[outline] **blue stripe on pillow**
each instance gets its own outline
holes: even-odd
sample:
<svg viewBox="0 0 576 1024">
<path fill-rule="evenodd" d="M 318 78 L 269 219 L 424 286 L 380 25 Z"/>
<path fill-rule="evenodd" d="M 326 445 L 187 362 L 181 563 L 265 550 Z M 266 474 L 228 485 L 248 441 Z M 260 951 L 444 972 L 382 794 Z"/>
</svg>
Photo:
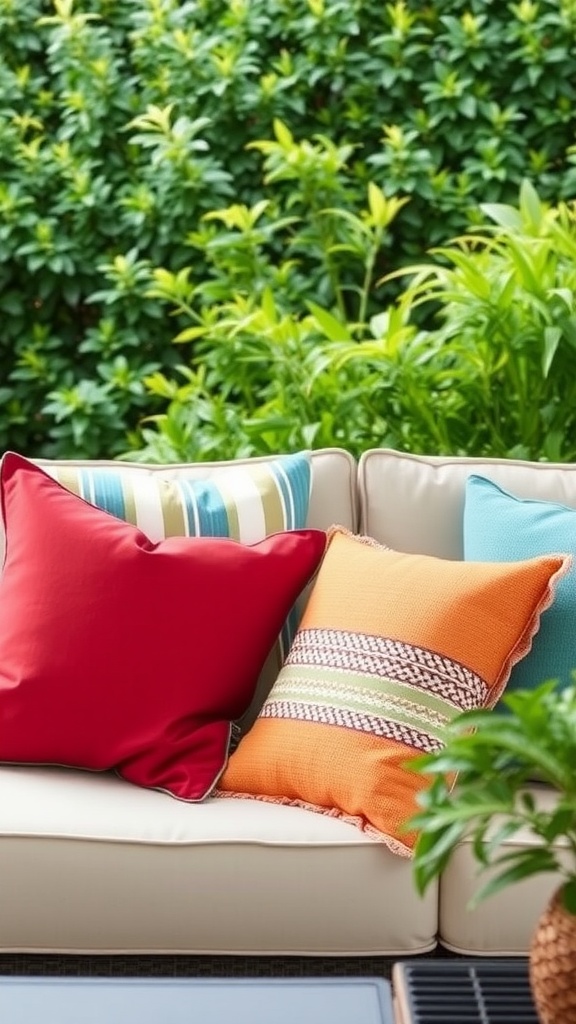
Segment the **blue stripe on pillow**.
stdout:
<svg viewBox="0 0 576 1024">
<path fill-rule="evenodd" d="M 127 519 L 121 478 L 120 474 L 109 468 L 101 468 L 97 467 L 86 470 L 82 469 L 80 474 L 82 491 L 82 496 L 87 500 L 115 516 L 122 519 Z"/>
<path fill-rule="evenodd" d="M 230 533 L 228 514 L 219 488 L 208 480 L 206 481 L 184 481 L 183 486 L 190 534 L 215 537 L 228 537 Z"/>
<path fill-rule="evenodd" d="M 281 491 L 286 511 L 286 529 L 298 529 L 305 524 L 307 516 L 311 484 L 311 467 L 309 459 L 301 453 L 286 456 L 271 465 L 271 471 L 275 478 Z"/>
</svg>

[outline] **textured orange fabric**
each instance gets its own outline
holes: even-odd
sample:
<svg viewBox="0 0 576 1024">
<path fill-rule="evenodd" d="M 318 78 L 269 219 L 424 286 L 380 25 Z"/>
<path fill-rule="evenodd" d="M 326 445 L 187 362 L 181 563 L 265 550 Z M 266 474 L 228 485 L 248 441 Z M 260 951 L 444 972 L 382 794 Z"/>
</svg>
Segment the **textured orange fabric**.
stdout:
<svg viewBox="0 0 576 1024">
<path fill-rule="evenodd" d="M 220 789 L 241 792 L 256 781 L 258 796 L 275 799 L 281 794 L 284 802 L 314 804 L 316 808 L 347 808 L 344 815 L 365 831 L 400 836 L 402 825 L 408 815 L 417 812 L 416 795 L 423 787 L 421 777 L 403 767 L 408 754 L 405 744 L 390 740 L 383 741 L 375 736 L 308 722 L 259 719 L 241 742 L 241 747 L 232 755 Z M 400 842 L 410 845 L 414 842 L 415 835 L 402 834 Z"/>
<path fill-rule="evenodd" d="M 559 555 L 508 563 L 464 563 L 393 551 L 337 528 L 330 534 L 328 546 L 289 656 L 253 728 L 241 742 L 221 780 L 220 792 L 298 804 L 345 818 L 386 843 L 394 852 L 409 855 L 416 836 L 406 833 L 404 824 L 416 809 L 416 795 L 428 782 L 409 768 L 411 756 L 442 748 L 448 725 L 460 711 L 494 706 L 506 684 L 512 665 L 527 653 L 543 610 L 552 603 L 554 583 L 569 568 L 570 557 Z"/>
<path fill-rule="evenodd" d="M 302 629 L 309 625 L 379 634 L 444 653 L 496 683 L 507 652 L 513 647 L 512 638 L 522 637 L 525 627 L 532 636 L 533 614 L 538 612 L 542 595 L 547 593 L 551 570 L 550 559 L 505 563 L 461 562 L 403 553 L 359 541 L 354 537 L 338 531 L 330 540 L 330 556 L 322 565 L 322 585 L 314 588 L 301 623 Z"/>
</svg>

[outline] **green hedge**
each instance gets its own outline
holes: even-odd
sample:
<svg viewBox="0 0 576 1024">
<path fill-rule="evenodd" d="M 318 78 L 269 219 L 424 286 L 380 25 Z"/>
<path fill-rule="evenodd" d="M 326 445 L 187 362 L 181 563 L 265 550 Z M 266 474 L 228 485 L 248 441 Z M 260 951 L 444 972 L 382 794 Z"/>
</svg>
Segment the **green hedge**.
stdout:
<svg viewBox="0 0 576 1024">
<path fill-rule="evenodd" d="M 167 399 L 167 409 L 145 423 L 133 458 L 149 461 L 169 461 L 232 454 L 250 454 L 340 443 L 357 455 L 369 447 L 383 445 L 418 452 L 576 461 L 576 203 L 547 206 L 527 181 L 522 183 L 517 205 L 483 203 L 475 212 L 476 227 L 419 264 L 392 272 L 387 283 L 403 283 L 397 299 L 378 315 L 349 320 L 308 300 L 305 313 L 297 313 L 285 294 L 300 275 L 290 259 L 280 267 L 283 276 L 262 288 L 258 276 L 258 232 L 247 226 L 259 211 L 232 207 L 221 213 L 234 226 L 226 250 L 231 271 L 242 261 L 255 272 L 242 291 L 230 282 L 229 293 L 203 306 L 207 288 L 190 284 L 188 272 L 155 271 L 153 293 L 168 300 L 191 322 L 175 340 L 196 342 L 193 358 L 179 367 L 177 375 L 156 373 L 145 380 L 151 394 Z M 347 211 L 330 211 L 330 228 L 346 228 L 349 242 L 331 247 L 364 264 L 368 282 L 380 237 L 401 213 L 402 205 L 371 184 L 366 208 L 357 218 Z M 341 304 L 351 304 L 339 268 L 332 264 L 332 278 Z M 309 241 L 318 224 L 291 225 L 297 240 L 302 232 Z M 352 294 L 357 310 L 366 309 L 367 289 Z M 217 246 L 220 289 L 226 280 L 224 257 Z"/>
<path fill-rule="evenodd" d="M 36 455 L 112 455 L 145 444 L 139 425 L 144 414 L 161 413 L 175 387 L 174 367 L 179 363 L 223 386 L 227 417 L 243 394 L 251 359 L 233 357 L 214 379 L 197 361 L 211 306 L 271 294 L 281 314 L 302 318 L 313 302 L 343 324 L 367 323 L 396 295 L 392 285 L 378 286 L 380 278 L 467 227 L 482 202 L 515 202 L 521 179 L 533 180 L 541 197 L 555 202 L 574 193 L 576 3 L 572 0 L 383 3 L 378 0 L 196 0 L 0 1 L 0 445 Z M 312 444 L 347 434 L 330 426 L 332 411 L 328 403 L 309 427 Z M 190 310 L 173 299 L 177 274 L 183 299 L 194 298 L 193 323 L 201 330 L 176 349 L 170 339 L 190 325 Z M 378 225 L 368 196 L 410 198 Z M 229 440 L 229 451 L 255 447 L 256 441 L 241 432 Z M 347 368 L 337 383 L 353 395 L 358 371 Z M 253 222 L 240 228 L 229 211 L 244 207 Z M 226 424 L 215 433 L 221 451 Z M 262 446 L 281 438 L 267 434 Z"/>
</svg>

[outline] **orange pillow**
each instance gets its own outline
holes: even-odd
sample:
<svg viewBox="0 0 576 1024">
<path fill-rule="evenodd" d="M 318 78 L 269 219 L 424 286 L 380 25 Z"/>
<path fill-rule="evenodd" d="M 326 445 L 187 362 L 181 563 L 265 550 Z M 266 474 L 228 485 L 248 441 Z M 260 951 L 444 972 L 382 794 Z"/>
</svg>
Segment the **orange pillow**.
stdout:
<svg viewBox="0 0 576 1024">
<path fill-rule="evenodd" d="M 220 794 L 249 795 L 282 803 L 294 804 L 351 821 L 401 855 L 410 855 L 416 836 L 402 827 L 417 808 L 416 795 L 428 782 L 405 764 L 412 756 L 442 748 L 450 721 L 463 710 L 493 707 L 502 693 L 513 665 L 528 652 L 542 611 L 552 603 L 555 583 L 569 568 L 570 556 L 549 556 L 511 563 L 460 562 L 392 551 L 367 538 L 354 537 L 341 528 L 334 528 L 290 654 L 255 724 L 241 742 L 220 782 Z"/>
</svg>

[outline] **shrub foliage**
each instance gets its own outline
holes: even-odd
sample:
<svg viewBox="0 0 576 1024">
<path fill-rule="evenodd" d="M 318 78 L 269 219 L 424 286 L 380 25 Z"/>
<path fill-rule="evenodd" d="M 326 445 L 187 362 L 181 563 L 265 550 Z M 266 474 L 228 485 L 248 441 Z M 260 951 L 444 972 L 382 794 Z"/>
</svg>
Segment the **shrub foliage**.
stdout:
<svg viewBox="0 0 576 1024">
<path fill-rule="evenodd" d="M 350 323 L 309 300 L 307 313 L 297 314 L 276 302 L 281 289 L 267 286 L 258 298 L 256 284 L 244 294 L 232 292 L 203 308 L 204 289 L 190 284 L 186 271 L 177 275 L 156 269 L 153 294 L 167 300 L 192 323 L 175 340 L 196 339 L 195 358 L 179 367 L 178 378 L 158 372 L 146 380 L 151 392 L 168 400 L 168 408 L 143 427 L 144 446 L 131 457 L 155 461 L 216 456 L 222 448 L 244 454 L 317 445 L 343 444 L 358 455 L 367 447 L 384 445 L 412 451 L 576 461 L 576 206 L 564 203 L 548 208 L 526 180 L 521 187 L 518 205 L 481 204 L 476 227 L 450 244 L 433 250 L 428 261 L 390 273 L 389 279 L 404 281 L 403 290 L 384 312 Z M 356 219 L 346 215 L 343 223 L 362 239 L 361 249 L 369 275 L 371 244 L 399 209 L 372 184 L 367 208 Z M 353 295 L 358 309 L 365 307 L 365 292 Z M 234 244 L 239 248 L 242 236 L 237 230 Z M 353 241 L 343 247 L 353 257 Z M 232 233 L 227 252 L 235 250 Z"/>
<path fill-rule="evenodd" d="M 532 180 L 541 199 L 557 204 L 574 192 L 576 0 L 437 0 L 432 4 L 352 0 L 0 0 L 0 444 L 37 455 L 113 456 L 132 446 L 152 457 L 204 457 L 309 444 L 413 443 L 381 395 L 395 391 L 391 368 L 366 362 L 367 349 L 335 361 L 333 345 L 371 345 L 401 319 L 396 271 L 484 217 L 480 205 L 515 203 L 522 179 Z M 442 439 L 422 429 L 420 447 L 438 446 Z M 481 438 L 463 435 L 448 443 L 464 450 Z M 139 427 L 146 413 L 161 417 Z"/>
</svg>

